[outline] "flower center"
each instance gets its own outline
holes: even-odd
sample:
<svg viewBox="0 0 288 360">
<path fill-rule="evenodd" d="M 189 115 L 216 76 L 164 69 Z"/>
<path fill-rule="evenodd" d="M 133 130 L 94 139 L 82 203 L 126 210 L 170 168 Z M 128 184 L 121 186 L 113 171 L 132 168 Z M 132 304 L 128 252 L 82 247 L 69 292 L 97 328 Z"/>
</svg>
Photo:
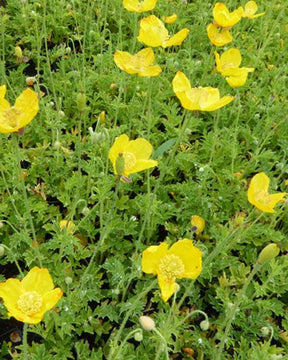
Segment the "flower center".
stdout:
<svg viewBox="0 0 288 360">
<path fill-rule="evenodd" d="M 40 311 L 42 306 L 43 300 L 40 294 L 35 291 L 29 291 L 31 292 L 26 292 L 20 296 L 17 302 L 17 305 L 19 309 L 20 310 L 24 313 L 30 316 L 35 314 Z"/>
<path fill-rule="evenodd" d="M 173 254 L 170 255 L 167 255 L 161 259 L 159 266 L 159 269 L 162 275 L 169 279 L 174 279 L 184 274 L 185 269 L 184 265 L 181 259 L 177 256 Z"/>
<path fill-rule="evenodd" d="M 136 158 L 134 154 L 129 152 L 123 152 L 123 154 L 125 161 L 125 169 L 128 170 L 132 169 L 135 166 L 136 162 Z"/>
<path fill-rule="evenodd" d="M 262 191 L 257 191 L 255 194 L 255 200 L 263 204 L 269 204 L 270 202 L 270 197 L 268 192 L 264 190 L 260 190 Z"/>
<path fill-rule="evenodd" d="M 14 108 L 15 107 L 10 107 L 4 114 L 4 118 L 8 125 L 9 126 L 12 128 L 17 128 L 19 123 L 19 119 L 20 111 Z"/>
</svg>

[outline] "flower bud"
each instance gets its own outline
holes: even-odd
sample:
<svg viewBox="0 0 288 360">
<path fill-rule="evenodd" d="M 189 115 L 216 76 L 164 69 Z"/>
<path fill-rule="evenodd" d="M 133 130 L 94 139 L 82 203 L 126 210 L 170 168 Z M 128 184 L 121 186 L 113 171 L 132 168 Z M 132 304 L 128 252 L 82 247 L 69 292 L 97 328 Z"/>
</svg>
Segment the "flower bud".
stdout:
<svg viewBox="0 0 288 360">
<path fill-rule="evenodd" d="M 151 317 L 147 316 L 141 316 L 139 319 L 140 324 L 144 330 L 151 331 L 155 328 L 155 323 L 153 319 Z"/>
<path fill-rule="evenodd" d="M 119 153 L 115 163 L 116 170 L 117 174 L 121 176 L 123 174 L 125 167 L 125 160 L 123 154 L 124 153 Z"/>
<path fill-rule="evenodd" d="M 258 263 L 262 265 L 267 262 L 279 255 L 280 249 L 278 245 L 274 243 L 269 243 L 260 253 L 258 259 Z"/>
<path fill-rule="evenodd" d="M 139 331 L 135 333 L 134 338 L 137 342 L 141 342 L 143 339 L 143 335 L 142 330 L 139 329 Z"/>
<path fill-rule="evenodd" d="M 2 257 L 5 253 L 5 249 L 1 244 L 0 246 L 0 257 Z"/>
<path fill-rule="evenodd" d="M 196 233 L 198 235 L 202 232 L 203 232 L 205 225 L 205 220 L 201 217 L 197 215 L 193 215 L 191 219 L 191 223 L 192 231 Z"/>
<path fill-rule="evenodd" d="M 72 284 L 73 280 L 71 277 L 67 276 L 66 278 L 65 276 L 65 283 L 68 285 Z"/>
<path fill-rule="evenodd" d="M 54 148 L 56 149 L 60 149 L 61 147 L 61 142 L 59 141 L 55 141 L 54 144 Z"/>
<path fill-rule="evenodd" d="M 76 103 L 77 103 L 77 107 L 79 112 L 83 112 L 85 110 L 86 104 L 86 95 L 82 92 L 81 92 L 77 94 Z"/>
<path fill-rule="evenodd" d="M 209 328 L 210 324 L 208 320 L 203 320 L 202 322 L 201 320 L 200 327 L 202 331 L 207 331 Z"/>
<path fill-rule="evenodd" d="M 21 60 L 23 56 L 22 50 L 20 46 L 16 46 L 14 49 L 15 53 L 14 51 L 14 55 L 18 58 L 17 59 Z"/>
<path fill-rule="evenodd" d="M 262 335 L 265 337 L 269 335 L 270 331 L 269 327 L 264 326 L 264 328 L 263 326 L 260 330 Z"/>
</svg>

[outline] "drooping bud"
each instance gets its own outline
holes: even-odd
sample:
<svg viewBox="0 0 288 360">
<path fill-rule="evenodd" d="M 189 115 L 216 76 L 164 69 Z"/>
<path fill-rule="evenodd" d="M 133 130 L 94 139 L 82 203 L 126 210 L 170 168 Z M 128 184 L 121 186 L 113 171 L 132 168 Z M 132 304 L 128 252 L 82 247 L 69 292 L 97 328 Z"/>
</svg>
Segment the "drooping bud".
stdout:
<svg viewBox="0 0 288 360">
<path fill-rule="evenodd" d="M 202 331 L 207 331 L 209 328 L 210 324 L 208 320 L 203 320 L 202 322 L 201 320 L 200 327 Z"/>
<path fill-rule="evenodd" d="M 140 330 L 136 332 L 134 336 L 134 338 L 137 342 L 141 342 L 143 339 L 143 334 L 141 329 L 138 329 Z"/>
<path fill-rule="evenodd" d="M 278 245 L 274 243 L 269 243 L 260 253 L 258 259 L 258 263 L 262 265 L 267 262 L 279 255 L 280 249 Z"/>
<path fill-rule="evenodd" d="M 144 330 L 151 331 L 155 328 L 155 323 L 153 319 L 151 317 L 147 316 L 141 316 L 139 319 L 140 324 Z"/>
<path fill-rule="evenodd" d="M 67 276 L 66 278 L 65 276 L 65 283 L 68 285 L 72 284 L 73 280 L 71 277 Z"/>
<path fill-rule="evenodd" d="M 0 245 L 0 257 L 1 257 L 5 254 L 5 250 L 4 246 Z"/>
<path fill-rule="evenodd" d="M 125 167 L 125 160 L 123 154 L 124 153 L 119 153 L 115 163 L 116 171 L 119 176 L 121 176 L 123 174 Z"/>
<path fill-rule="evenodd" d="M 86 104 L 86 94 L 85 96 L 84 92 L 81 92 L 77 94 L 76 103 L 77 103 L 77 107 L 79 112 L 83 112 L 85 110 Z"/>
</svg>

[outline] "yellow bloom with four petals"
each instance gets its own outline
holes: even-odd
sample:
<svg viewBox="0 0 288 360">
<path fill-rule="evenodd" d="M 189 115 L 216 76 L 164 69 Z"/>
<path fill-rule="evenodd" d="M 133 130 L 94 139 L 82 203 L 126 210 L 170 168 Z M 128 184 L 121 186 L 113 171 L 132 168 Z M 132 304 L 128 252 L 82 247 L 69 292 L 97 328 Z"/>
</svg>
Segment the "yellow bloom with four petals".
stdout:
<svg viewBox="0 0 288 360">
<path fill-rule="evenodd" d="M 128 178 L 130 174 L 139 172 L 143 170 L 148 169 L 152 167 L 158 166 L 158 162 L 150 159 L 153 149 L 152 145 L 144 138 L 139 138 L 135 140 L 130 141 L 126 134 L 123 134 L 116 139 L 109 152 L 109 158 L 113 166 L 114 172 L 116 174 Z"/>
<path fill-rule="evenodd" d="M 222 107 L 230 103 L 235 97 L 229 96 L 225 96 L 220 99 L 220 94 L 218 88 L 209 87 L 205 87 L 191 88 L 191 85 L 185 74 L 179 71 L 174 78 L 172 83 L 174 92 L 180 101 L 182 106 L 186 109 L 190 110 L 213 111 Z"/>
<path fill-rule="evenodd" d="M 258 7 L 255 1 L 248 1 L 245 5 L 243 14 L 242 15 L 243 18 L 247 18 L 252 19 L 262 16 L 266 13 L 264 12 L 258 14 L 254 14 L 257 12 L 258 8 Z"/>
<path fill-rule="evenodd" d="M 233 39 L 228 29 L 222 29 L 217 27 L 216 25 L 211 23 L 207 27 L 207 31 L 208 37 L 212 44 L 219 47 L 222 46 L 223 46 L 233 41 Z"/>
<path fill-rule="evenodd" d="M 0 133 L 7 133 L 16 132 L 25 127 L 29 123 L 31 122 L 38 112 L 39 108 L 38 98 L 36 93 L 32 90 L 28 88 L 21 93 L 16 100 L 14 106 L 11 106 L 9 102 L 4 98 L 6 93 L 6 86 L 4 85 L 0 87 Z"/>
<path fill-rule="evenodd" d="M 128 11 L 135 12 L 139 13 L 152 10 L 156 6 L 157 0 L 146 0 L 142 1 L 134 0 L 123 0 L 123 4 L 124 8 L 128 10 Z"/>
<path fill-rule="evenodd" d="M 234 88 L 239 87 L 245 84 L 249 72 L 253 72 L 255 68 L 247 68 L 245 67 L 241 68 L 239 67 L 242 61 L 242 57 L 240 51 L 236 48 L 232 48 L 222 53 L 221 56 L 216 52 L 214 52 L 216 63 L 216 67 L 218 72 L 223 76 L 224 76 L 229 85 Z"/>
<path fill-rule="evenodd" d="M 28 272 L 26 276 L 22 280 L 11 278 L 5 282 L 0 284 L 0 296 L 3 300 L 4 304 L 8 311 L 8 315 L 11 316 L 24 323 L 33 324 L 39 323 L 43 318 L 45 313 L 49 310 L 53 308 L 63 295 L 61 288 L 54 288 L 53 281 L 49 273 L 48 269 L 40 268 L 36 266 Z"/>
<path fill-rule="evenodd" d="M 142 42 L 148 46 L 154 47 L 158 47 L 160 46 L 164 48 L 175 45 L 181 45 L 189 33 L 189 29 L 185 28 L 178 32 L 174 36 L 170 37 L 168 31 L 163 23 L 160 19 L 153 15 L 143 18 L 140 22 L 140 29 L 138 37 L 137 36 L 138 41 Z"/>
<path fill-rule="evenodd" d="M 260 210 L 264 212 L 275 213 L 274 206 L 275 208 L 276 204 L 284 198 L 286 194 L 285 192 L 283 193 L 269 194 L 268 190 L 269 188 L 270 178 L 264 173 L 262 172 L 255 175 L 252 179 L 249 186 L 248 191 L 248 200 L 251 204 L 255 206 Z"/>
<path fill-rule="evenodd" d="M 213 9 L 213 17 L 215 22 L 217 26 L 219 26 L 223 28 L 229 28 L 233 26 L 238 23 L 241 19 L 243 14 L 243 9 L 241 6 L 233 12 L 229 12 L 229 11 L 224 3 L 216 3 Z"/>
<path fill-rule="evenodd" d="M 132 56 L 129 52 L 121 51 L 117 51 L 114 55 L 114 60 L 117 66 L 122 70 L 130 74 L 137 74 L 142 77 L 150 77 L 159 75 L 163 70 L 157 65 L 151 65 L 155 59 L 155 55 L 152 48 L 146 48 L 141 50 L 136 54 Z"/>
<path fill-rule="evenodd" d="M 194 246 L 192 240 L 184 239 L 178 241 L 168 249 L 168 244 L 164 242 L 157 246 L 150 246 L 142 253 L 142 271 L 149 274 L 157 275 L 162 298 L 166 302 L 179 287 L 175 279 L 189 278 L 187 279 L 196 279 L 200 274 L 202 270 L 202 253 L 198 248 Z"/>
</svg>

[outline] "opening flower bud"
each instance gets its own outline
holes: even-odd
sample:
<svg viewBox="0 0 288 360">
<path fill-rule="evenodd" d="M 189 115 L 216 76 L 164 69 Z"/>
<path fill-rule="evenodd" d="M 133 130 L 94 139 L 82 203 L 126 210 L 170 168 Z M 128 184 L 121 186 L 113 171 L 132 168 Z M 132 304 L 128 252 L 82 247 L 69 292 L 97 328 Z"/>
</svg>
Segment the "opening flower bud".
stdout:
<svg viewBox="0 0 288 360">
<path fill-rule="evenodd" d="M 277 244 L 273 243 L 270 244 L 268 244 L 260 253 L 258 259 L 258 263 L 262 265 L 267 262 L 279 255 L 280 250 L 279 246 Z"/>
<path fill-rule="evenodd" d="M 153 319 L 151 317 L 147 316 L 141 316 L 139 319 L 140 324 L 144 330 L 151 331 L 155 328 L 155 323 Z"/>
</svg>

